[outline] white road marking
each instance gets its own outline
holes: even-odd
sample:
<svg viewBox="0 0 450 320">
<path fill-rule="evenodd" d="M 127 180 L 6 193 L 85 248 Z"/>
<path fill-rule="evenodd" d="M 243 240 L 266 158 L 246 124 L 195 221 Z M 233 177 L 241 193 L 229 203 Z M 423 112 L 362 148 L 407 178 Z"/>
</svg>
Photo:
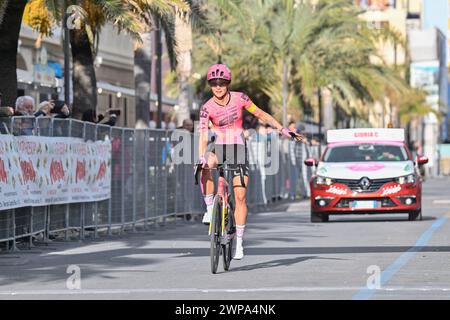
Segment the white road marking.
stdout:
<svg viewBox="0 0 450 320">
<path fill-rule="evenodd" d="M 450 200 L 448 199 L 444 200 L 433 200 L 433 204 L 450 204 Z"/>
<path fill-rule="evenodd" d="M 183 288 L 158 288 L 136 289 L 94 289 L 66 290 L 22 290 L 0 291 L 0 295 L 16 296 L 23 295 L 98 295 L 115 294 L 164 293 L 235 293 L 272 292 L 313 292 L 342 291 L 356 291 L 360 289 L 360 287 L 274 287 L 272 288 L 237 288 L 233 289 Z M 374 289 L 375 292 L 387 291 L 392 292 L 415 292 L 419 291 L 426 292 L 446 292 L 450 291 L 450 287 L 382 287 L 379 289 Z"/>
</svg>

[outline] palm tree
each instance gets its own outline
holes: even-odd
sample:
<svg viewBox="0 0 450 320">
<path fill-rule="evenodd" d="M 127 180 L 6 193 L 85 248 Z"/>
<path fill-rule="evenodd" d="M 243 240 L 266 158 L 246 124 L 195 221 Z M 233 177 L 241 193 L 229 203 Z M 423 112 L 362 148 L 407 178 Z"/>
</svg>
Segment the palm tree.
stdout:
<svg viewBox="0 0 450 320">
<path fill-rule="evenodd" d="M 306 1 L 271 1 L 249 0 L 241 5 L 242 12 L 247 13 L 251 12 L 249 26 L 242 28 L 242 21 L 235 19 L 227 19 L 222 26 L 222 46 L 204 36 L 196 36 L 197 53 L 195 62 L 203 66 L 209 58 L 211 52 L 220 52 L 224 58 L 239 75 L 238 86 L 257 89 L 264 102 L 264 95 L 270 99 L 270 103 L 278 116 L 285 121 L 286 113 L 279 112 L 279 105 L 294 105 L 298 108 L 307 105 L 317 105 L 316 93 L 329 90 L 332 99 L 350 114 L 354 109 L 357 114 L 363 114 L 366 105 L 375 101 L 384 101 L 386 87 L 395 93 L 405 92 L 407 86 L 398 74 L 384 65 L 372 63 L 373 56 L 377 56 L 375 41 L 380 36 L 372 33 L 358 17 L 359 11 L 350 1 L 342 0 L 333 1 L 324 0 L 312 2 Z"/>
<path fill-rule="evenodd" d="M 13 106 L 17 95 L 17 77 L 16 70 L 17 66 L 16 62 L 18 43 L 22 17 L 27 1 L 28 0 L 3 0 L 0 4 L 0 72 L 2 79 L 0 82 L 0 91 L 3 95 L 2 100 L 3 105 Z"/>
<path fill-rule="evenodd" d="M 188 2 L 190 9 L 185 15 L 177 15 L 175 21 L 175 37 L 178 50 L 177 63 L 177 78 L 179 85 L 179 96 L 178 101 L 179 109 L 177 113 L 177 118 L 178 126 L 182 125 L 183 120 L 190 117 L 189 107 L 190 91 L 190 80 L 192 69 L 192 59 L 193 41 L 192 34 L 193 30 L 207 37 L 218 35 L 220 38 L 220 24 L 214 23 L 207 14 L 207 11 L 211 6 L 216 8 L 224 15 L 228 15 L 238 19 L 242 17 L 241 11 L 239 9 L 239 5 L 240 1 L 232 0 L 216 0 L 212 1 L 190 0 Z M 220 61 L 220 52 L 217 53 L 217 61 Z"/>
<path fill-rule="evenodd" d="M 218 0 L 201 2 L 202 10 L 206 12 L 213 32 L 200 32 L 194 29 L 193 38 L 193 67 L 197 70 L 206 70 L 211 64 L 221 62 L 229 66 L 233 74 L 232 89 L 237 90 L 245 90 L 261 108 L 268 110 L 269 98 L 262 89 L 273 82 L 273 57 L 269 51 L 270 47 L 268 43 L 261 40 L 262 34 L 267 29 L 258 29 L 254 21 L 260 16 L 260 12 L 254 1 L 235 1 Z M 193 82 L 194 90 L 202 99 L 211 95 L 204 85 L 206 77 L 204 73 L 200 80 Z"/>
<path fill-rule="evenodd" d="M 51 28 L 55 25 L 60 23 L 60 17 L 65 14 L 66 8 L 70 7 L 82 20 L 80 24 L 70 30 L 70 38 L 73 72 L 72 71 L 73 91 L 73 117 L 80 119 L 83 113 L 88 110 L 95 109 L 97 104 L 97 89 L 94 65 L 95 45 L 98 39 L 99 32 L 106 22 L 112 21 L 118 29 L 120 31 L 124 30 L 134 37 L 139 39 L 139 33 L 141 30 L 141 20 L 137 8 L 131 5 L 134 1 L 129 2 L 125 1 L 107 0 L 83 0 L 79 1 L 71 0 L 65 0 L 63 6 L 59 1 L 47 0 L 30 0 L 25 11 L 24 21 L 44 36 L 51 34 Z M 36 8 L 42 8 L 37 11 Z"/>
<path fill-rule="evenodd" d="M 420 117 L 426 116 L 430 113 L 434 113 L 439 119 L 441 117 L 440 113 L 434 109 L 431 105 L 426 102 L 427 93 L 422 89 L 413 88 L 407 95 L 401 97 L 400 101 L 396 101 L 399 108 L 399 115 L 402 127 L 408 125 L 412 120 L 416 120 Z"/>
<path fill-rule="evenodd" d="M 174 69 L 176 65 L 176 59 L 177 53 L 175 35 L 175 20 L 177 16 L 185 14 L 189 9 L 189 4 L 182 0 L 160 1 L 146 1 L 140 0 L 136 2 L 142 12 L 141 16 L 144 24 L 144 30 L 140 35 L 141 42 L 136 42 L 135 46 L 134 57 L 135 90 L 136 94 L 136 128 L 147 128 L 150 119 L 149 110 L 151 89 L 150 85 L 151 81 L 152 49 L 155 32 L 159 25 L 164 32 L 166 46 L 171 64 L 171 68 Z"/>
<path fill-rule="evenodd" d="M 179 109 L 177 113 L 177 127 L 181 126 L 184 120 L 190 118 L 189 109 L 189 99 L 190 95 L 189 88 L 189 79 L 191 75 L 192 65 L 192 58 L 191 54 L 192 50 L 192 30 L 188 19 L 184 19 L 177 15 L 175 22 L 175 36 L 179 50 L 177 68 L 177 73 L 179 84 L 179 97 L 178 101 Z"/>
</svg>

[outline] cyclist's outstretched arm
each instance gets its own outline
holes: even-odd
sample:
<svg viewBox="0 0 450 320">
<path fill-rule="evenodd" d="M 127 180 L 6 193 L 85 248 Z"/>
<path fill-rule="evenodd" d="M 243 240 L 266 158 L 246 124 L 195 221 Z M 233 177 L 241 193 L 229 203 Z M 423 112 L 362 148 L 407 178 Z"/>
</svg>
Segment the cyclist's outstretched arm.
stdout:
<svg viewBox="0 0 450 320">
<path fill-rule="evenodd" d="M 284 134 L 286 133 L 282 130 L 288 130 L 282 126 L 278 121 L 269 114 L 260 109 L 253 103 L 252 102 L 250 106 L 245 109 L 254 115 L 254 116 L 265 123 L 269 124 L 269 125 L 278 130 L 280 134 Z M 297 133 L 291 133 L 295 136 L 292 137 L 298 140 L 302 140 L 303 136 Z"/>
<path fill-rule="evenodd" d="M 245 109 L 254 115 L 254 116 L 263 122 L 268 124 L 272 127 L 276 129 L 281 132 L 283 128 L 283 126 L 274 118 L 269 114 L 265 112 L 254 104 L 253 102 L 249 107 Z"/>
</svg>

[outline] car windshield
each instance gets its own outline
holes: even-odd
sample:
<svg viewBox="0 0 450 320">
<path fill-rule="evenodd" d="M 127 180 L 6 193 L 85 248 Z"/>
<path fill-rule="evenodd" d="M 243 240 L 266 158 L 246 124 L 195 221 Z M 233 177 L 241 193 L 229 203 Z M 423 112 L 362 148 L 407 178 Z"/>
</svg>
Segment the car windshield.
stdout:
<svg viewBox="0 0 450 320">
<path fill-rule="evenodd" d="M 368 161 L 372 162 L 381 161 L 408 161 L 408 155 L 404 147 L 402 146 L 383 144 L 356 144 L 352 145 L 334 146 L 327 149 L 323 159 L 324 162 L 363 162 Z"/>
</svg>

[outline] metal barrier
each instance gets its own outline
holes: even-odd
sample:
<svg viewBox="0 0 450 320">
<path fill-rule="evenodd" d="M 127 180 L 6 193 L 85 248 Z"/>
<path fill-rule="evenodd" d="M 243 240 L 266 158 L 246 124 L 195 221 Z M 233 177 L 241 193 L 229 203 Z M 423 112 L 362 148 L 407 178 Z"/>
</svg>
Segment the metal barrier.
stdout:
<svg viewBox="0 0 450 320">
<path fill-rule="evenodd" d="M 84 239 L 86 232 L 93 232 L 93 236 L 97 237 L 99 231 L 106 231 L 110 236 L 114 228 L 121 233 L 128 229 L 135 230 L 137 225 L 142 225 L 146 228 L 151 224 L 165 223 L 167 218 L 172 216 L 203 213 L 205 209 L 199 186 L 194 186 L 193 165 L 196 152 L 191 148 L 190 163 L 179 163 L 173 159 L 173 150 L 177 143 L 171 140 L 173 131 L 111 127 L 68 119 L 22 117 L 0 118 L 0 134 L 28 135 L 62 137 L 77 137 L 94 141 L 98 140 L 111 141 L 112 146 L 111 173 L 111 199 L 96 202 L 76 203 L 35 207 L 28 207 L 0 211 L 0 241 L 6 249 L 16 250 L 16 240 L 21 239 L 32 245 L 33 236 L 42 234 L 44 240 L 48 240 L 51 234 L 62 233 L 68 241 L 70 231 L 76 231 L 80 240 Z M 250 172 L 247 201 L 250 211 L 257 211 L 271 203 L 286 199 L 305 198 L 310 195 L 309 182 L 312 172 L 311 168 L 304 166 L 302 161 L 311 156 L 318 157 L 318 148 L 285 139 L 277 140 L 277 144 L 270 143 L 273 136 L 262 136 L 254 133 L 248 140 Z M 276 174 L 271 174 L 264 164 L 268 154 L 278 159 L 279 167 Z M 196 138 L 191 134 L 192 141 Z"/>
</svg>

